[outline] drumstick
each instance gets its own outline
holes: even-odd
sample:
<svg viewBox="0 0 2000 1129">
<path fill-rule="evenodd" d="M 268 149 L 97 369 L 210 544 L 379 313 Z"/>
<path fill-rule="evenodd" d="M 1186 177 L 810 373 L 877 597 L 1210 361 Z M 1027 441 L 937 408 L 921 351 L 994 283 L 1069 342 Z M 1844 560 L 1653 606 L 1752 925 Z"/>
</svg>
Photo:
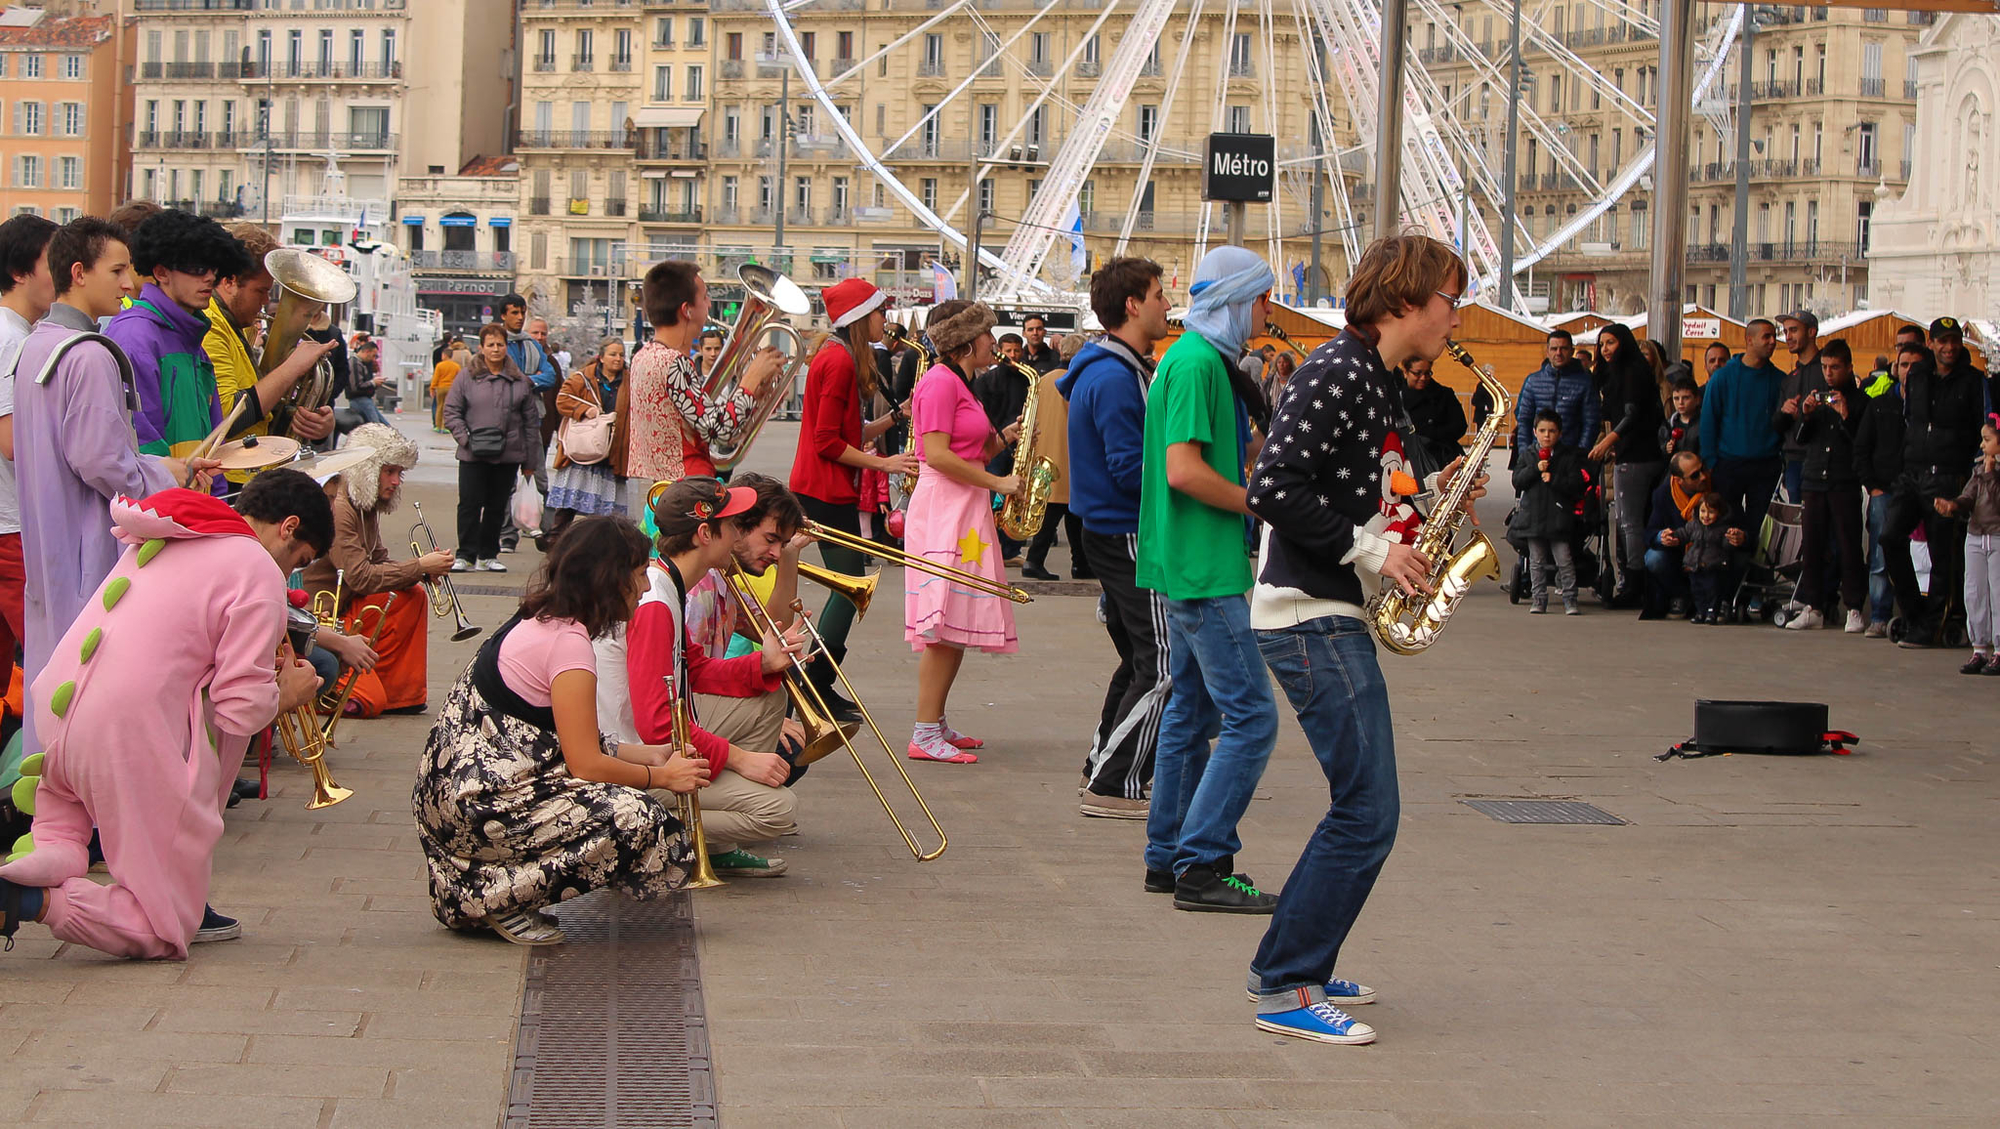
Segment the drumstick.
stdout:
<svg viewBox="0 0 2000 1129">
<path fill-rule="evenodd" d="M 212 457 L 215 448 L 232 427 L 248 406 L 248 396 L 239 396 L 233 408 L 220 425 L 207 435 L 189 455 L 190 459 Z"/>
</svg>

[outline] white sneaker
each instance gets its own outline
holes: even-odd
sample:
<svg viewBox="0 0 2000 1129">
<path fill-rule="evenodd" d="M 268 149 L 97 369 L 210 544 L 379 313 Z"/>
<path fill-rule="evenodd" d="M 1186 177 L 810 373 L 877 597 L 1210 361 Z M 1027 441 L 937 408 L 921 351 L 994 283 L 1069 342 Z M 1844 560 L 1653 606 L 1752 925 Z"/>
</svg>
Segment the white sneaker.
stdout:
<svg viewBox="0 0 2000 1129">
<path fill-rule="evenodd" d="M 463 572 L 471 570 L 474 566 L 473 563 L 462 558 L 455 558 L 451 567 L 451 572 Z"/>
<path fill-rule="evenodd" d="M 1824 624 L 1824 617 L 1815 609 L 1807 608 L 1797 613 L 1795 617 L 1788 620 L 1784 627 L 1788 630 L 1801 630 L 1821 628 Z"/>
<path fill-rule="evenodd" d="M 1866 628 L 1865 619 L 1861 611 L 1857 609 L 1849 609 L 1846 614 L 1844 632 L 1851 634 L 1863 634 Z"/>
<path fill-rule="evenodd" d="M 496 559 L 488 559 L 478 563 L 476 566 L 477 570 L 503 573 L 508 571 L 508 567 Z"/>
</svg>

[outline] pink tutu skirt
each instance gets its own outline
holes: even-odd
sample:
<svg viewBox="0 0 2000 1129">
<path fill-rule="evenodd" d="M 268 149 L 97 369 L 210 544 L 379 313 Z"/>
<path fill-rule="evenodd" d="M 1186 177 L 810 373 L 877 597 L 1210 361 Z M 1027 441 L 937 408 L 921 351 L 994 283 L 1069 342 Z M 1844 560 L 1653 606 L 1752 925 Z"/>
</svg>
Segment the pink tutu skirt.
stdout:
<svg viewBox="0 0 2000 1129">
<path fill-rule="evenodd" d="M 920 476 L 906 513 L 905 548 L 909 553 L 1003 583 L 1007 581 L 996 531 L 990 491 L 960 483 L 929 467 Z M 1011 601 L 915 569 L 905 568 L 906 638 L 917 652 L 940 643 L 998 653 L 1014 653 L 1018 647 Z"/>
</svg>

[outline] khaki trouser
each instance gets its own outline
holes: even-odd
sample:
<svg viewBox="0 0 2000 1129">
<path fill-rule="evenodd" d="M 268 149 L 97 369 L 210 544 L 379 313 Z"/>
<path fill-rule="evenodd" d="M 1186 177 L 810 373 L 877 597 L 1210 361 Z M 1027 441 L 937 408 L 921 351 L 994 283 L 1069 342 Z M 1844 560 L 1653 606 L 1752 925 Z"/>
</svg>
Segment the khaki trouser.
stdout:
<svg viewBox="0 0 2000 1129">
<path fill-rule="evenodd" d="M 789 788 L 768 786 L 748 779 L 727 768 L 699 793 L 703 833 L 711 856 L 750 844 L 771 841 L 796 830 L 796 797 Z M 738 747 L 765 753 L 777 750 L 787 703 L 786 695 L 781 691 L 750 698 L 731 698 L 697 693 L 693 702 L 703 728 Z M 673 793 L 658 788 L 652 793 L 670 806 L 677 801 Z"/>
</svg>

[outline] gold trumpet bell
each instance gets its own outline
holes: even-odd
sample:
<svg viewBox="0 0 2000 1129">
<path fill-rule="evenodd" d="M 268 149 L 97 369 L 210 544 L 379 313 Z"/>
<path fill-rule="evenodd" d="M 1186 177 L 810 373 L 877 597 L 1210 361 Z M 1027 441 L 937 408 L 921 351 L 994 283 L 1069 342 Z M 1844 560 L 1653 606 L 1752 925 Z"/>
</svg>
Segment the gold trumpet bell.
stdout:
<svg viewBox="0 0 2000 1129">
<path fill-rule="evenodd" d="M 716 874 L 712 867 L 701 822 L 699 800 L 693 792 L 680 797 L 683 821 L 692 831 L 694 864 L 686 889 L 703 889 L 719 887 L 725 884 Z"/>
<path fill-rule="evenodd" d="M 857 618 L 865 616 L 880 580 L 880 572 L 859 577 L 837 572 L 802 561 L 797 566 L 799 575 L 833 591 L 846 598 L 855 607 Z"/>
<path fill-rule="evenodd" d="M 288 753 L 309 770 L 313 779 L 313 795 L 306 806 L 310 811 L 333 806 L 352 796 L 354 792 L 335 783 L 324 759 L 326 744 L 309 707 L 301 707 L 279 719 L 278 732 L 281 743 Z"/>
</svg>

